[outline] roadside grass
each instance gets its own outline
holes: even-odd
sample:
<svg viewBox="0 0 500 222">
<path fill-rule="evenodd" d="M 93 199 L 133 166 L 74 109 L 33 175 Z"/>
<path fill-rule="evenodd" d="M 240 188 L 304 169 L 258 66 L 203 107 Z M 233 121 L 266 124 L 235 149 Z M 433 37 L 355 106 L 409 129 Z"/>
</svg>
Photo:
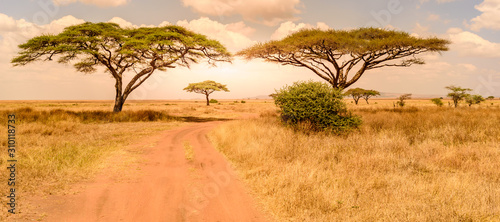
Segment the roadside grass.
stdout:
<svg viewBox="0 0 500 222">
<path fill-rule="evenodd" d="M 8 163 L 7 146 L 7 114 L 16 114 L 16 191 L 21 208 L 24 198 L 31 196 L 42 196 L 64 192 L 73 184 L 90 178 L 103 167 L 108 167 L 106 159 L 112 156 L 118 158 L 126 157 L 129 162 L 139 161 L 136 156 L 127 154 L 126 147 L 137 142 L 142 138 L 153 134 L 182 124 L 177 119 L 160 112 L 150 111 L 133 111 L 116 114 L 111 112 L 97 111 L 69 111 L 60 109 L 44 111 L 30 108 L 20 108 L 12 110 L 0 110 L 0 122 L 6 123 L 0 130 L 0 143 L 2 147 L 0 158 L 0 168 L 6 169 Z M 5 178 L 5 182 L 0 183 L 0 195 L 7 196 L 9 189 L 7 182 L 7 170 L 0 170 L 0 178 Z M 7 212 L 6 205 L 2 204 L 2 214 Z"/>
<path fill-rule="evenodd" d="M 70 185 L 78 181 L 88 178 L 98 171 L 105 159 L 117 152 L 123 152 L 123 147 L 132 144 L 141 138 L 172 127 L 188 122 L 200 122 L 218 119 L 229 119 L 239 117 L 238 113 L 253 112 L 271 103 L 252 102 L 244 104 L 230 105 L 228 101 L 222 101 L 223 105 L 215 105 L 208 107 L 203 104 L 190 101 L 169 101 L 133 102 L 126 104 L 123 111 L 119 113 L 110 112 L 110 103 L 95 101 L 63 102 L 43 101 L 5 101 L 0 103 L 0 122 L 7 123 L 7 116 L 12 113 L 16 114 L 16 138 L 17 148 L 16 155 L 18 162 L 17 188 L 25 194 L 46 194 L 62 192 Z M 7 128 L 3 126 L 0 130 L 0 142 L 4 155 L 0 155 L 0 167 L 7 168 Z M 8 191 L 7 182 L 0 184 L 0 195 L 6 196 Z M 3 169 L 0 173 L 0 178 L 7 178 L 7 171 Z"/>
<path fill-rule="evenodd" d="M 359 130 L 348 135 L 334 136 L 319 133 L 303 134 L 282 126 L 274 112 L 265 112 L 260 118 L 234 121 L 223 124 L 210 133 L 209 137 L 214 144 L 233 164 L 240 175 L 268 212 L 276 221 L 500 221 L 500 138 L 500 109 L 486 106 L 454 109 L 445 107 L 420 106 L 394 109 L 389 107 L 390 102 L 382 106 L 351 107 L 364 121 Z"/>
</svg>

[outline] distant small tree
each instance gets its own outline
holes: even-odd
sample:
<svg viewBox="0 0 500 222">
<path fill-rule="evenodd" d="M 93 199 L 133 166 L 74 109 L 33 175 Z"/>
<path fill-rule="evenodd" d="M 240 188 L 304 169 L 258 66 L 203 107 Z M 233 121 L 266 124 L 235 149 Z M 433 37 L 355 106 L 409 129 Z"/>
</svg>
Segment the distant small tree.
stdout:
<svg viewBox="0 0 500 222">
<path fill-rule="evenodd" d="M 439 107 L 442 107 L 444 105 L 441 99 L 439 98 L 435 98 L 431 99 L 432 102 Z"/>
<path fill-rule="evenodd" d="M 229 90 L 225 87 L 227 86 L 220 83 L 214 82 L 216 81 L 207 80 L 207 81 L 196 83 L 191 83 L 185 88 L 183 89 L 189 92 L 193 92 L 203 94 L 206 96 L 206 105 L 209 106 L 210 104 L 209 95 L 214 92 L 217 91 L 224 91 L 229 92 Z"/>
<path fill-rule="evenodd" d="M 365 99 L 367 104 L 369 104 L 368 99 L 373 96 L 377 96 L 380 95 L 380 92 L 379 92 L 375 90 L 365 90 L 365 91 L 362 96 L 363 96 L 364 100 Z"/>
<path fill-rule="evenodd" d="M 472 90 L 468 88 L 463 88 L 452 85 L 450 86 L 444 87 L 447 89 L 452 91 L 446 95 L 451 98 L 453 99 L 455 109 L 458 105 L 458 102 L 464 99 L 468 94 L 467 92 Z"/>
<path fill-rule="evenodd" d="M 347 96 L 351 96 L 355 102 L 356 106 L 357 105 L 360 98 L 362 98 L 366 90 L 365 90 L 361 88 L 355 88 L 347 90 L 344 94 Z"/>
<path fill-rule="evenodd" d="M 466 103 L 470 106 L 469 107 L 473 105 L 474 104 L 479 104 L 484 101 L 486 100 L 480 95 L 472 95 L 468 94 L 465 98 Z"/>
<path fill-rule="evenodd" d="M 489 96 L 485 99 L 492 100 L 496 99 L 495 98 L 494 96 Z"/>
<path fill-rule="evenodd" d="M 400 101 L 397 101 L 397 105 L 399 105 L 401 107 L 405 106 L 406 103 L 405 100 L 410 99 L 411 99 L 412 94 L 404 94 L 402 95 L 397 98 Z"/>
</svg>

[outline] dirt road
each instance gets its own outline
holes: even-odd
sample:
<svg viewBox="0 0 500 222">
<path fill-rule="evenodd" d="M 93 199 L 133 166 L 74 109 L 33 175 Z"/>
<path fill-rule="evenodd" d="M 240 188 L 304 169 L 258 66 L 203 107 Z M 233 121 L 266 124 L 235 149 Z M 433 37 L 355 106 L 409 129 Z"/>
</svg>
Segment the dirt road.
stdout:
<svg viewBox="0 0 500 222">
<path fill-rule="evenodd" d="M 207 139 L 205 134 L 220 122 L 193 123 L 193 124 L 164 132 L 156 146 L 149 148 L 144 155 L 145 160 L 137 174 L 130 179 L 117 179 L 105 172 L 84 188 L 82 192 L 46 200 L 52 202 L 45 209 L 46 216 L 42 221 L 265 221 L 264 215 L 256 209 L 254 202 L 221 154 L 217 152 Z M 192 149 L 194 156 L 186 158 L 186 149 Z"/>
</svg>

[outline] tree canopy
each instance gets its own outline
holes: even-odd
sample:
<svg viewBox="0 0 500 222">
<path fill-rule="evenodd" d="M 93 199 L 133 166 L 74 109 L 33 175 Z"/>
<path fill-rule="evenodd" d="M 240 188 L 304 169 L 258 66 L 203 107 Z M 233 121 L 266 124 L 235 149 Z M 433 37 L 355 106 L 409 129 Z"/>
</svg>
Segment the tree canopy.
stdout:
<svg viewBox="0 0 500 222">
<path fill-rule="evenodd" d="M 352 97 L 356 105 L 357 105 L 360 98 L 363 97 L 364 92 L 365 94 L 365 89 L 359 88 L 352 88 L 348 90 L 344 93 L 344 94 Z"/>
<path fill-rule="evenodd" d="M 363 92 L 363 97 L 365 100 L 368 105 L 369 103 L 368 101 L 370 97 L 375 96 L 379 96 L 380 94 L 380 92 L 375 90 L 365 90 L 364 94 Z"/>
<path fill-rule="evenodd" d="M 230 61 L 230 54 L 222 44 L 215 40 L 208 39 L 203 35 L 195 33 L 179 26 L 172 25 L 161 27 L 122 28 L 114 23 L 95 23 L 87 22 L 82 24 L 66 27 L 64 31 L 56 35 L 47 34 L 35 37 L 23 44 L 19 45 L 20 51 L 18 56 L 12 59 L 13 66 L 22 66 L 37 61 L 51 61 L 56 58 L 59 63 L 68 63 L 76 61 L 73 65 L 77 71 L 85 73 L 94 73 L 98 67 L 103 67 L 115 80 L 116 93 L 114 111 L 119 112 L 129 94 L 143 83 L 157 70 L 164 71 L 169 68 L 174 68 L 178 65 L 188 67 L 191 63 L 195 63 L 206 57 L 211 65 L 219 61 Z M 124 88 L 123 77 L 129 71 L 133 76 Z"/>
<path fill-rule="evenodd" d="M 412 94 L 404 94 L 400 95 L 397 99 L 400 100 L 395 103 L 401 107 L 405 106 L 406 102 L 407 99 L 411 99 Z"/>
<path fill-rule="evenodd" d="M 247 59 L 261 58 L 271 62 L 307 68 L 336 88 L 347 88 L 357 81 L 366 71 L 387 66 L 406 67 L 416 64 L 424 64 L 424 61 L 416 56 L 422 53 L 448 51 L 449 40 L 434 38 L 420 38 L 401 31 L 395 31 L 373 28 L 360 28 L 351 30 L 334 30 L 304 29 L 288 36 L 281 40 L 264 43 L 259 43 L 251 47 L 238 52 L 237 55 L 243 56 Z M 349 78 L 349 73 L 356 70 L 354 75 Z"/>
<path fill-rule="evenodd" d="M 455 109 L 458 105 L 458 102 L 464 99 L 469 95 L 467 92 L 472 91 L 471 89 L 467 88 L 462 88 L 457 86 L 452 85 L 445 87 L 445 88 L 451 91 L 446 95 L 451 98 L 453 99 Z"/>
<path fill-rule="evenodd" d="M 379 94 L 381 93 L 375 90 L 368 90 L 360 88 L 354 88 L 347 90 L 345 93 L 345 95 L 352 96 L 354 100 L 356 105 L 357 105 L 360 98 L 364 98 L 367 104 L 369 104 L 368 99 L 369 101 L 369 97 L 381 95 Z"/>
<path fill-rule="evenodd" d="M 209 95 L 214 92 L 217 91 L 224 91 L 229 92 L 229 91 L 226 86 L 226 85 L 221 84 L 211 80 L 201 82 L 197 83 L 191 83 L 185 88 L 183 89 L 189 92 L 193 92 L 203 94 L 206 96 L 206 103 L 208 107 L 210 105 L 209 100 Z"/>
<path fill-rule="evenodd" d="M 465 98 L 466 103 L 470 106 L 469 107 L 473 105 L 474 104 L 479 104 L 484 101 L 486 100 L 480 95 L 473 95 L 467 94 Z"/>
</svg>

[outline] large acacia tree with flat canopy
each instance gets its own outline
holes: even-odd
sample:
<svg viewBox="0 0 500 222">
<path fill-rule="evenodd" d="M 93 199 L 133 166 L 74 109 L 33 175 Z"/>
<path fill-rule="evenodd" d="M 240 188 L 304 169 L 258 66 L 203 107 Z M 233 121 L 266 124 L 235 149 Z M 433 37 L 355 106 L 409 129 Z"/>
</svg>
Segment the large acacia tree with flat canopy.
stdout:
<svg viewBox="0 0 500 222">
<path fill-rule="evenodd" d="M 76 61 L 73 65 L 77 71 L 85 73 L 94 73 L 98 67 L 103 67 L 115 80 L 116 97 L 113 111 L 119 113 L 122 109 L 123 105 L 130 93 L 151 77 L 156 70 L 165 71 L 169 68 L 175 68 L 176 65 L 189 67 L 190 63 L 196 63 L 200 59 L 208 59 L 208 63 L 213 64 L 219 61 L 230 61 L 230 54 L 222 44 L 215 40 L 208 39 L 206 36 L 192 32 L 179 26 L 172 25 L 161 27 L 124 28 L 114 23 L 94 23 L 88 22 L 68 27 L 58 35 L 45 35 L 34 37 L 23 44 L 19 45 L 20 51 L 18 56 L 12 59 L 13 66 L 25 65 L 39 60 L 50 61 L 56 58 L 59 63 L 68 63 Z M 132 79 L 127 83 L 123 82 L 124 74 L 131 74 Z"/>
<path fill-rule="evenodd" d="M 407 67 L 416 64 L 424 64 L 424 61 L 416 56 L 422 53 L 448 51 L 449 40 L 434 38 L 421 38 L 412 36 L 406 32 L 372 28 L 360 28 L 352 30 L 334 30 L 304 29 L 288 36 L 281 40 L 257 44 L 251 47 L 238 52 L 237 55 L 243 56 L 247 59 L 261 58 L 267 61 L 288 65 L 307 68 L 326 81 L 334 88 L 344 89 L 355 83 L 368 70 L 390 66 Z"/>
</svg>

